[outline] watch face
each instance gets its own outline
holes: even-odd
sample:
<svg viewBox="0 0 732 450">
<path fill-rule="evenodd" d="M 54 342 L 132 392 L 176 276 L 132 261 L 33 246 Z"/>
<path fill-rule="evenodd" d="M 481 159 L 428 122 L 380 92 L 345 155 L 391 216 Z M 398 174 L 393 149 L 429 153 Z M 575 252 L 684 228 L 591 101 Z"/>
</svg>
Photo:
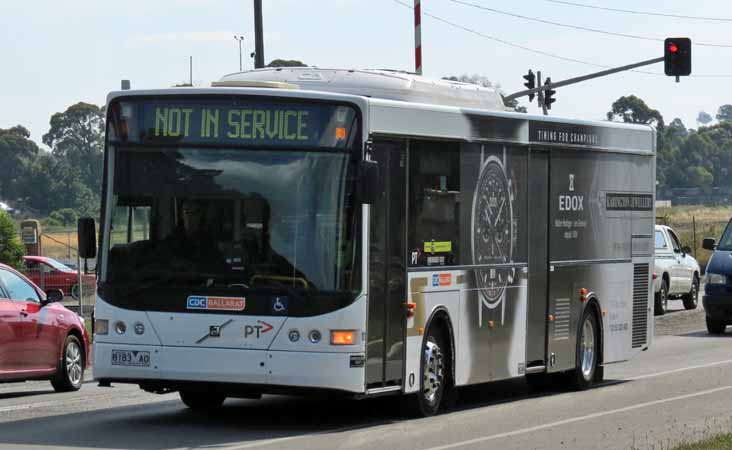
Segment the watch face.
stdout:
<svg viewBox="0 0 732 450">
<path fill-rule="evenodd" d="M 512 259 L 513 240 L 512 200 L 507 177 L 500 161 L 492 155 L 484 164 L 482 168 L 475 193 L 473 205 L 472 247 L 473 253 L 473 263 L 477 265 L 504 264 L 510 263 Z M 489 302 L 494 302 L 500 299 L 501 295 L 512 277 L 513 268 L 489 268 L 476 270 L 476 275 L 478 287 Z"/>
</svg>

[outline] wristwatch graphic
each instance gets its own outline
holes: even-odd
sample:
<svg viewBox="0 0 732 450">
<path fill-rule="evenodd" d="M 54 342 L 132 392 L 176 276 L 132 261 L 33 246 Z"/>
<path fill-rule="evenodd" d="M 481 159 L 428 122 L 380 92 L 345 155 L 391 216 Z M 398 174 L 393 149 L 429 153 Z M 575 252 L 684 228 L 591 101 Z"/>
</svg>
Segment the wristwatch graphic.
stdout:
<svg viewBox="0 0 732 450">
<path fill-rule="evenodd" d="M 493 265 L 493 267 L 475 269 L 477 287 L 481 300 L 479 307 L 479 319 L 482 327 L 482 312 L 483 306 L 493 310 L 502 304 L 505 312 L 505 302 L 506 288 L 514 281 L 515 269 L 509 266 L 512 262 L 515 240 L 515 227 L 513 213 L 513 197 L 512 184 L 507 174 L 505 164 L 505 148 L 502 162 L 497 156 L 490 156 L 483 161 L 473 200 L 471 240 L 474 265 Z"/>
</svg>

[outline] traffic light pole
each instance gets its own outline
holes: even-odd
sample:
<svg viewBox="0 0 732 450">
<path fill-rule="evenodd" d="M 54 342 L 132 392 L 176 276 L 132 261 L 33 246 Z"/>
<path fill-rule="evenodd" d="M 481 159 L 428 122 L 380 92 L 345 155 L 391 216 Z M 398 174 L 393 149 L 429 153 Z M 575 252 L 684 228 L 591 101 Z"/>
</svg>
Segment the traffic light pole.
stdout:
<svg viewBox="0 0 732 450">
<path fill-rule="evenodd" d="M 540 102 L 543 106 L 542 93 L 547 90 L 574 84 L 588 80 L 597 78 L 649 65 L 655 64 L 660 62 L 664 62 L 665 57 L 660 57 L 624 66 L 610 69 L 586 75 L 552 83 L 542 86 L 539 77 L 538 87 L 531 89 L 517 92 L 513 94 L 506 96 L 504 100 L 509 101 L 521 97 L 535 94 L 539 95 Z M 544 113 L 547 113 L 545 106 Z"/>
<path fill-rule="evenodd" d="M 544 96 L 543 92 L 538 92 L 537 95 L 537 99 L 538 105 L 542 106 L 543 115 L 548 115 L 548 111 L 546 106 L 544 102 Z M 537 85 L 541 87 L 542 83 L 541 71 L 537 71 Z"/>
</svg>

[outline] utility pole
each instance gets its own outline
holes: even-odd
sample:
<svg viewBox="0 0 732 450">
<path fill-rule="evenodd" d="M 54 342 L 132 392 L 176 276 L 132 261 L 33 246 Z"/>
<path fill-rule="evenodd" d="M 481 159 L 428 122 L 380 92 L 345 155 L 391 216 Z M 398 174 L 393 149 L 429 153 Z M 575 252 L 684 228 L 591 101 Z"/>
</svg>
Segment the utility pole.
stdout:
<svg viewBox="0 0 732 450">
<path fill-rule="evenodd" d="M 192 56 L 190 56 L 189 59 L 189 84 L 192 88 L 193 85 L 192 80 Z"/>
<path fill-rule="evenodd" d="M 240 72 L 243 71 L 242 56 L 242 41 L 244 40 L 244 36 L 240 35 L 236 35 L 235 34 L 234 39 L 238 41 L 239 47 L 239 58 Z"/>
<path fill-rule="evenodd" d="M 263 32 L 262 4 L 262 0 L 254 0 L 255 37 L 255 69 L 264 68 L 264 55 Z"/>
<path fill-rule="evenodd" d="M 420 0 L 414 0 L 414 22 L 415 44 L 415 71 L 418 75 L 422 75 L 422 66 L 421 31 L 421 11 Z"/>
</svg>

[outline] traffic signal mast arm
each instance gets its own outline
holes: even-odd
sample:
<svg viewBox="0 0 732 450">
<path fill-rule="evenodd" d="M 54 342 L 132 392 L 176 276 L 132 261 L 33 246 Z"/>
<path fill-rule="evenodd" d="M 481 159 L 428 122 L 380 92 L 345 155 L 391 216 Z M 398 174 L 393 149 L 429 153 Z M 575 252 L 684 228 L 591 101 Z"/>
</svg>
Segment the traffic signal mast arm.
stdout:
<svg viewBox="0 0 732 450">
<path fill-rule="evenodd" d="M 578 83 L 584 81 L 609 75 L 620 72 L 661 62 L 664 62 L 665 57 L 660 57 L 624 66 L 610 69 L 557 82 L 548 83 L 542 86 L 539 86 L 535 88 L 517 92 L 503 98 L 508 101 L 525 96 L 532 96 L 541 92 L 552 89 Z"/>
</svg>

